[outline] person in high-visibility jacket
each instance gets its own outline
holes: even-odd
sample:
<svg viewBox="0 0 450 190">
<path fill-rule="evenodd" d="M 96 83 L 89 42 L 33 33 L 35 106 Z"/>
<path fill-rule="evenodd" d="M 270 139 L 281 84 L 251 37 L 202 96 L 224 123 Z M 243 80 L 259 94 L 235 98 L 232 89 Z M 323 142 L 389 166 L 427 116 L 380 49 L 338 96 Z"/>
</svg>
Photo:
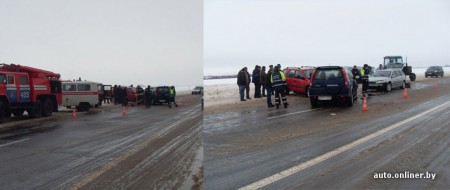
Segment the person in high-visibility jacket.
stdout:
<svg viewBox="0 0 450 190">
<path fill-rule="evenodd" d="M 368 76 L 370 73 L 370 67 L 366 64 L 365 63 L 362 69 L 361 67 L 360 73 L 362 81 L 362 91 L 363 93 L 367 93 L 369 85 L 369 76 Z"/>
<path fill-rule="evenodd" d="M 270 78 L 272 85 L 272 87 L 275 91 L 275 96 L 276 108 L 278 109 L 281 103 L 280 98 L 280 94 L 281 96 L 281 100 L 283 101 L 285 109 L 286 108 L 288 107 L 287 99 L 285 93 L 285 84 L 286 78 L 284 74 L 280 69 L 280 66 L 276 66 L 273 73 L 271 74 L 271 78 Z"/>
<path fill-rule="evenodd" d="M 170 98 L 169 107 L 171 107 L 171 103 L 173 103 L 177 108 L 178 106 L 175 100 L 176 93 L 175 88 L 174 86 L 171 86 L 169 90 Z"/>
</svg>

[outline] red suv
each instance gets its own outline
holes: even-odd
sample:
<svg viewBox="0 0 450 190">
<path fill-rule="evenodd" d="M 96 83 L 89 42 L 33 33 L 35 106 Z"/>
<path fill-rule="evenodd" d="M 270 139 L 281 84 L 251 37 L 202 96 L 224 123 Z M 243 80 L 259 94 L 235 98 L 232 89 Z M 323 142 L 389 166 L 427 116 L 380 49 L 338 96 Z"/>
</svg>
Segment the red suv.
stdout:
<svg viewBox="0 0 450 190">
<path fill-rule="evenodd" d="M 295 93 L 302 93 L 309 97 L 309 88 L 310 80 L 311 76 L 315 69 L 316 68 L 310 67 L 305 67 L 301 66 L 303 67 L 288 67 L 283 70 L 284 73 L 286 77 L 287 86 L 286 90 L 286 94 L 289 94 L 290 91 L 293 91 Z"/>
</svg>

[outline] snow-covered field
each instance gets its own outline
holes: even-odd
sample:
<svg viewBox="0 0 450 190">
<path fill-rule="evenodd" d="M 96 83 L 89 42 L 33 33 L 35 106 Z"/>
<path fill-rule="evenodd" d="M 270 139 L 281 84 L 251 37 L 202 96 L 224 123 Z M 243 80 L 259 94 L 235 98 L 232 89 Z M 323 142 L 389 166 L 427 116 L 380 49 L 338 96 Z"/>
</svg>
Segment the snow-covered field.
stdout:
<svg viewBox="0 0 450 190">
<path fill-rule="evenodd" d="M 253 99 L 254 91 L 254 86 L 252 82 L 250 85 L 250 96 L 252 100 L 244 102 L 240 102 L 239 91 L 236 78 L 230 78 L 228 79 L 218 79 L 204 80 L 204 86 L 205 90 L 204 97 L 205 107 L 217 106 L 222 105 L 231 104 L 246 103 L 244 104 L 259 102 L 263 105 L 266 100 L 265 98 Z M 416 74 L 417 78 L 416 80 L 420 81 L 425 79 L 425 72 L 427 68 L 413 68 L 413 72 Z M 444 67 L 445 77 L 450 77 L 450 67 Z"/>
</svg>

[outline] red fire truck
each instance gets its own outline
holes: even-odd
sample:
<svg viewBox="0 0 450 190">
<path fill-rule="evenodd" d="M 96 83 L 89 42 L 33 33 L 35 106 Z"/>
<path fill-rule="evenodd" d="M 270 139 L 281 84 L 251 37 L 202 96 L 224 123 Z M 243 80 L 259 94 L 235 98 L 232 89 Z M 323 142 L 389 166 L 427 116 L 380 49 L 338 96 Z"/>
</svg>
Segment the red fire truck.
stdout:
<svg viewBox="0 0 450 190">
<path fill-rule="evenodd" d="M 12 113 L 15 116 L 22 116 L 26 110 L 30 117 L 49 116 L 58 111 L 58 106 L 61 102 L 62 98 L 61 93 L 62 88 L 61 87 L 60 74 L 49 71 L 39 69 L 30 67 L 12 64 L 0 64 L 0 122 L 4 120 L 5 117 L 10 117 Z"/>
</svg>

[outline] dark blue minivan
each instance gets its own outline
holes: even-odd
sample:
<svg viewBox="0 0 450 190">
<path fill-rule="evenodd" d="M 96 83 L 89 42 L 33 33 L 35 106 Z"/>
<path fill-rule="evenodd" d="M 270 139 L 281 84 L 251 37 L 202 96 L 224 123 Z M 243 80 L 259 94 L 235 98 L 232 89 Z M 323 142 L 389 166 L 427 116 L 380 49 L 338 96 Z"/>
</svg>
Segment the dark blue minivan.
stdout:
<svg viewBox="0 0 450 190">
<path fill-rule="evenodd" d="M 310 91 L 310 101 L 313 108 L 317 106 L 319 102 L 324 101 L 338 101 L 349 107 L 353 106 L 353 102 L 357 99 L 357 90 L 358 86 L 357 82 L 353 78 L 352 73 L 344 67 L 336 66 L 326 66 L 322 67 L 318 67 L 315 71 L 311 78 Z"/>
</svg>

